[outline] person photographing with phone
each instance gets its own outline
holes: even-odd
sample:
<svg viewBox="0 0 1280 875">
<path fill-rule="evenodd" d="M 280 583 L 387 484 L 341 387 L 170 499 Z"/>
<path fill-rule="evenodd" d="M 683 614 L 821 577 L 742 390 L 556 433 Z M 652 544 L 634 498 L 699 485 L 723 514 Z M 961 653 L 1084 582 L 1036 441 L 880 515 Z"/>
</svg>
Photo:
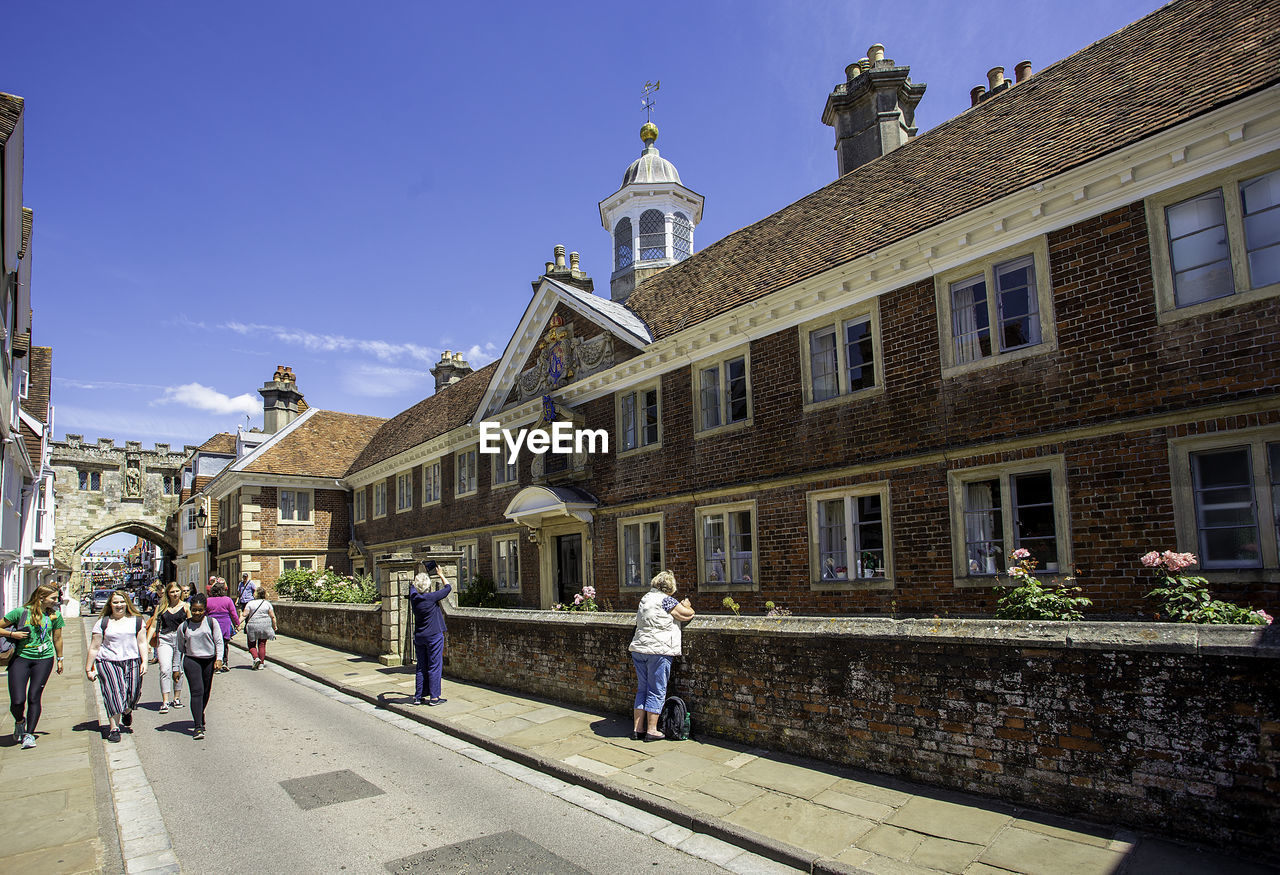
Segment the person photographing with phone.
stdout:
<svg viewBox="0 0 1280 875">
<path fill-rule="evenodd" d="M 408 593 L 415 622 L 414 643 L 417 662 L 414 697 L 411 704 L 422 705 L 425 691 L 429 696 L 426 705 L 435 706 L 447 701 L 441 697 L 442 674 L 445 632 L 445 619 L 439 603 L 451 593 L 451 586 L 435 561 L 426 561 L 425 566 L 426 572 L 416 575 Z M 432 590 L 432 572 L 436 575 L 440 585 L 440 589 Z"/>
</svg>

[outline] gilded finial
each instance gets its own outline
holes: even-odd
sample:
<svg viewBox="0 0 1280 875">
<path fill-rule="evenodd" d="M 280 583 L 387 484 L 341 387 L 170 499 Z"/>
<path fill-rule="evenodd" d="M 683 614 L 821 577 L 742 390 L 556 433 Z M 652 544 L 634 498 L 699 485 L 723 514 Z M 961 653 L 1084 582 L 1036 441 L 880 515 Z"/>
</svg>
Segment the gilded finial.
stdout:
<svg viewBox="0 0 1280 875">
<path fill-rule="evenodd" d="M 652 144 L 658 137 L 659 131 L 656 125 L 651 122 L 647 122 L 642 127 L 640 132 L 641 140 L 645 143 L 646 147 Z"/>
</svg>

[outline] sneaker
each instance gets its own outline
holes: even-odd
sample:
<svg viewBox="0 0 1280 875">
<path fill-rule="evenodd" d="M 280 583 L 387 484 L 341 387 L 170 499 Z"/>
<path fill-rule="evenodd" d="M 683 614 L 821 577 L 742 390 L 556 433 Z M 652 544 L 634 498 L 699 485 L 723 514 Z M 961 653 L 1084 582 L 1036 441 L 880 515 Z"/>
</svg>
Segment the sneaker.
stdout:
<svg viewBox="0 0 1280 875">
<path fill-rule="evenodd" d="M 179 709 L 182 707 L 182 703 L 179 698 L 175 698 L 172 702 L 172 707 L 175 709 Z"/>
<path fill-rule="evenodd" d="M 423 699 L 414 697 L 410 703 L 414 706 L 421 706 L 423 703 Z"/>
<path fill-rule="evenodd" d="M 112 729 L 107 735 L 107 741 L 113 743 L 119 743 L 121 739 L 121 735 L 119 729 Z"/>
<path fill-rule="evenodd" d="M 447 701 L 447 699 L 438 697 L 431 699 L 426 703 L 430 706 L 434 706 L 439 705 Z"/>
<path fill-rule="evenodd" d="M 158 710 L 158 713 L 163 714 L 168 713 L 169 709 L 169 705 L 168 702 L 162 702 L 162 704 Z"/>
<path fill-rule="evenodd" d="M 205 730 L 202 728 L 196 728 L 193 734 L 193 740 L 203 740 L 205 737 Z"/>
<path fill-rule="evenodd" d="M 132 728 L 133 718 L 132 711 L 125 711 L 121 717 L 121 725 L 127 728 Z"/>
<path fill-rule="evenodd" d="M 22 749 L 30 749 L 36 747 L 36 740 L 33 734 L 23 734 L 21 745 Z"/>
</svg>

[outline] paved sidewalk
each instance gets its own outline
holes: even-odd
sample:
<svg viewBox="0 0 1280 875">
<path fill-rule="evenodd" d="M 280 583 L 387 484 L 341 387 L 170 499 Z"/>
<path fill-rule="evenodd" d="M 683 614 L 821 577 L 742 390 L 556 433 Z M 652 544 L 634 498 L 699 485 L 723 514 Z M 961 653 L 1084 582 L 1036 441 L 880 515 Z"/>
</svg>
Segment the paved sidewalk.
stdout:
<svg viewBox="0 0 1280 875">
<path fill-rule="evenodd" d="M 68 617 L 64 635 L 65 672 L 52 675 L 42 697 L 43 710 L 36 734 L 37 748 L 23 751 L 12 739 L 13 722 L 10 715 L 7 676 L 0 689 L 3 708 L 0 735 L 0 872 L 27 872 L 58 875 L 123 871 L 93 691 L 82 673 L 86 654 L 82 620 Z"/>
<path fill-rule="evenodd" d="M 436 707 L 410 706 L 414 678 L 411 668 L 388 668 L 375 661 L 280 635 L 269 647 L 269 659 L 315 680 L 562 779 L 661 816 L 673 822 L 806 871 L 894 873 L 948 872 L 969 875 L 1088 873 L 1260 873 L 1274 870 L 1214 852 L 1110 827 L 1063 818 L 973 796 L 944 791 L 708 738 L 693 741 L 645 743 L 630 740 L 630 716 L 608 715 L 445 678 L 445 703 Z"/>
</svg>

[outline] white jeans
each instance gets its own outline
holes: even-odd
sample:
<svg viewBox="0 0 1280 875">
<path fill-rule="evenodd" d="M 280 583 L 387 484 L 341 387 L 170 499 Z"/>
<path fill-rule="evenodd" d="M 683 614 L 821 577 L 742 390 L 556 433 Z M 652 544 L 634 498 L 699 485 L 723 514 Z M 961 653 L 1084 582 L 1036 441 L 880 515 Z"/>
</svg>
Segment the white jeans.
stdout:
<svg viewBox="0 0 1280 875">
<path fill-rule="evenodd" d="M 181 695 L 181 679 L 175 682 L 172 674 L 175 669 L 174 660 L 174 648 L 177 632 L 171 634 L 158 636 L 157 651 L 159 666 L 160 683 L 163 701 L 169 701 Z M 181 666 L 177 665 L 176 670 L 181 671 Z"/>
</svg>

